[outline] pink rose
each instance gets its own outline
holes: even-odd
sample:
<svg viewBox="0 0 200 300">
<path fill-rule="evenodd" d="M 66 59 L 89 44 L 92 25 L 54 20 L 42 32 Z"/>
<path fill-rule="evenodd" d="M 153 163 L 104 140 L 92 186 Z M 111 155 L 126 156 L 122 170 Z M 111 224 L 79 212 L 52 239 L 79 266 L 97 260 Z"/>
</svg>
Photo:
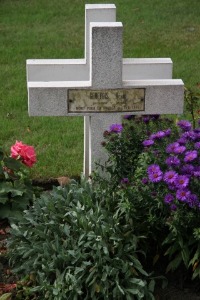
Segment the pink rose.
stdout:
<svg viewBox="0 0 200 300">
<path fill-rule="evenodd" d="M 19 158 L 21 152 L 22 146 L 23 148 L 23 144 L 20 140 L 20 142 L 16 141 L 16 143 L 12 146 L 11 147 L 11 157 L 15 159 Z"/>
<path fill-rule="evenodd" d="M 21 159 L 22 163 L 23 163 L 29 167 L 32 167 L 33 165 L 36 161 L 36 156 L 35 151 L 33 146 L 31 146 L 24 144 L 20 141 L 16 141 L 16 143 L 12 146 L 11 147 L 11 157 L 15 159 Z"/>
</svg>

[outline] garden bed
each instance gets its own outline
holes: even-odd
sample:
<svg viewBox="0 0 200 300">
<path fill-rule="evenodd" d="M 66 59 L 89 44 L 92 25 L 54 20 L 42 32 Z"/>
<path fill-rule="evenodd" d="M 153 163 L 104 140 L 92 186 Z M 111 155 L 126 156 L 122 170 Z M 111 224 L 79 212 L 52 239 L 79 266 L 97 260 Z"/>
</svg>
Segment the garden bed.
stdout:
<svg viewBox="0 0 200 300">
<path fill-rule="evenodd" d="M 75 181 L 66 177 L 60 177 L 55 180 L 41 181 L 31 181 L 23 167 L 24 151 L 16 157 L 8 157 L 1 151 L 2 165 L 1 214 L 14 222 L 9 233 L 9 223 L 4 220 L 0 222 L 1 244 L 1 276 L 0 288 L 2 293 L 8 292 L 8 300 L 24 299 L 28 300 L 45 299 L 51 300 L 70 299 L 86 300 L 118 299 L 123 300 L 142 299 L 171 300 L 186 299 L 195 300 L 200 299 L 199 279 L 200 275 L 200 223 L 199 219 L 200 203 L 200 187 L 199 183 L 200 173 L 200 128 L 193 129 L 190 122 L 183 120 L 177 123 L 178 127 L 169 119 L 159 120 L 158 116 L 146 117 L 142 119 L 127 118 L 123 125 L 117 124 L 104 133 L 104 140 L 102 144 L 108 152 L 109 158 L 104 169 L 107 175 L 103 177 L 98 169 L 93 173 L 89 182 L 83 179 Z M 9 264 L 16 270 L 17 278 L 9 269 L 7 253 L 7 244 L 9 248 Z M 30 146 L 17 142 L 11 150 L 19 146 L 26 148 Z M 5 243 L 10 235 L 9 243 Z"/>
<path fill-rule="evenodd" d="M 200 289 L 199 280 L 193 281 L 190 280 L 185 270 L 184 269 L 180 269 L 176 272 L 168 274 L 165 273 L 166 263 L 165 259 L 163 257 L 163 262 L 160 262 L 159 266 L 155 268 L 155 272 L 161 274 L 160 268 L 163 268 L 163 273 L 167 279 L 168 283 L 167 287 L 163 289 L 158 287 L 155 292 L 155 300 L 200 300 Z M 24 281 L 24 285 L 20 280 L 20 278 L 13 274 L 10 269 L 7 255 L 7 251 L 6 242 L 9 237 L 10 226 L 8 220 L 0 220 L 0 297 L 6 293 L 12 293 L 12 298 L 9 299 L 13 300 L 18 299 L 25 299 L 23 298 L 18 298 L 20 294 L 24 290 L 33 283 L 29 278 Z M 26 299 L 32 300 L 41 299 L 36 294 L 30 298 Z M 50 188 L 52 186 L 47 186 Z M 46 184 L 42 187 L 46 186 Z M 18 297 L 15 296 L 18 295 Z"/>
</svg>

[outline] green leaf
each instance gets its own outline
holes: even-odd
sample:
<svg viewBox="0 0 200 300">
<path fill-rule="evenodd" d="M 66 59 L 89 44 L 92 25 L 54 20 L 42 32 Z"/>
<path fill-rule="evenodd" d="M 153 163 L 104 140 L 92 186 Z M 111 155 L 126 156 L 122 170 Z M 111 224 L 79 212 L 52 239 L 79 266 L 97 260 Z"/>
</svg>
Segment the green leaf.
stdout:
<svg viewBox="0 0 200 300">
<path fill-rule="evenodd" d="M 2 166 L 0 166 L 0 175 L 2 176 L 4 173 L 4 171 Z"/>
<path fill-rule="evenodd" d="M 137 295 L 139 293 L 139 289 L 133 288 L 135 289 L 126 289 L 126 291 L 133 295 Z"/>
<path fill-rule="evenodd" d="M 117 286 L 119 290 L 121 293 L 121 294 L 125 295 L 125 294 L 124 290 L 120 287 L 119 283 L 116 281 Z"/>
<path fill-rule="evenodd" d="M 148 288 L 151 292 L 154 292 L 155 284 L 155 280 L 152 279 L 149 283 Z"/>
<path fill-rule="evenodd" d="M 200 279 L 200 267 L 197 267 L 193 273 L 192 278 L 193 281 L 196 277 L 199 277 Z"/>
<path fill-rule="evenodd" d="M 1 147 L 0 148 L 0 159 L 2 162 L 4 155 L 4 153 Z"/>
<path fill-rule="evenodd" d="M 133 278 L 129 279 L 129 282 L 133 283 L 139 286 L 144 287 L 145 286 L 145 282 L 141 279 L 136 278 Z"/>
<path fill-rule="evenodd" d="M 181 252 L 184 263 L 187 268 L 189 264 L 190 253 L 188 248 L 185 244 L 185 247 L 183 248 Z"/>
<path fill-rule="evenodd" d="M 70 231 L 70 226 L 69 226 L 66 224 L 65 223 L 63 230 L 65 234 L 69 237 Z"/>
<path fill-rule="evenodd" d="M 182 260 L 182 256 L 183 255 L 179 254 L 175 257 L 175 259 L 170 262 L 167 267 L 166 272 L 166 273 L 170 271 L 171 270 L 173 271 L 177 269 L 180 264 Z"/>
<path fill-rule="evenodd" d="M 6 192 L 5 194 L 1 195 L 0 193 L 0 202 L 1 204 L 5 204 L 8 200 L 8 197 Z"/>
<path fill-rule="evenodd" d="M 0 205 L 0 218 L 8 218 L 8 217 L 10 214 L 10 206 L 7 204 L 3 204 L 5 205 Z"/>
<path fill-rule="evenodd" d="M 10 190 L 12 197 L 21 196 L 22 196 L 24 192 L 20 190 L 12 188 L 14 189 Z"/>
<path fill-rule="evenodd" d="M 5 293 L 7 294 L 3 294 L 0 298 L 0 300 L 11 300 L 12 294 L 13 293 Z"/>
<path fill-rule="evenodd" d="M 10 157 L 5 157 L 7 158 L 3 158 L 5 159 L 3 160 L 6 167 L 12 170 L 19 171 L 22 166 L 21 162 L 14 159 Z"/>
</svg>

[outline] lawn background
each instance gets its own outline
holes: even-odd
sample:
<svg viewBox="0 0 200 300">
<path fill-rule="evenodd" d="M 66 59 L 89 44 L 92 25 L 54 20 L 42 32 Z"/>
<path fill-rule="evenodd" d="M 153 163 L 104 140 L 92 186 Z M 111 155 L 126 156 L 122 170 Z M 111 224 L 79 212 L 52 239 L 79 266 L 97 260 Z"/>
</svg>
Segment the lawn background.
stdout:
<svg viewBox="0 0 200 300">
<path fill-rule="evenodd" d="M 48 0 L 0 0 L 0 116 L 1 144 L 9 153 L 9 148 L 16 140 L 20 140 L 35 147 L 38 159 L 38 163 L 31 171 L 32 178 L 47 178 L 63 176 L 68 176 L 72 177 L 78 175 L 82 172 L 83 156 L 83 117 L 29 117 L 27 111 L 26 66 L 26 59 L 37 58 L 84 58 L 84 25 L 85 3 L 114 3 L 117 8 L 117 21 L 121 21 L 124 26 L 123 38 L 124 42 L 124 57 L 140 58 L 145 57 L 170 57 L 173 61 L 173 78 L 182 78 L 187 88 L 197 88 L 200 80 L 200 0 L 118 0 L 114 1 Z"/>
</svg>

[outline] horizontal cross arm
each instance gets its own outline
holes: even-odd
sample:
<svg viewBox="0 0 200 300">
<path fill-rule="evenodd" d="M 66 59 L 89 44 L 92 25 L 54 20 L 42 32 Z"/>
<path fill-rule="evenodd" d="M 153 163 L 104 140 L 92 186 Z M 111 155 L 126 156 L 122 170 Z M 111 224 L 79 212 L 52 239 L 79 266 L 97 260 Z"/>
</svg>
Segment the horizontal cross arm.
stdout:
<svg viewBox="0 0 200 300">
<path fill-rule="evenodd" d="M 77 91 L 82 88 L 92 90 L 90 81 L 81 82 L 31 82 L 28 84 L 29 100 L 29 114 L 33 116 L 65 116 L 69 115 L 74 116 L 93 116 L 101 114 L 100 112 L 86 112 L 68 113 L 68 90 L 72 88 L 76 89 Z M 123 86 L 124 90 L 128 88 L 135 89 L 141 88 L 145 90 L 144 105 L 144 109 L 140 111 L 127 112 L 131 114 L 181 114 L 183 110 L 183 105 L 184 85 L 182 81 L 178 79 L 176 80 L 146 80 L 124 81 Z M 112 114 L 121 115 L 128 114 L 124 111 L 119 113 L 113 111 Z"/>
<path fill-rule="evenodd" d="M 80 81 L 84 81 L 89 80 L 89 65 L 86 64 L 86 59 L 36 59 L 34 60 L 27 60 L 27 81 L 73 81 L 77 80 Z M 137 79 L 141 80 L 148 79 L 168 79 L 172 78 L 172 63 L 171 59 L 167 58 L 163 58 L 157 59 L 153 58 L 143 59 L 133 59 L 127 58 L 123 60 L 122 72 L 123 80 L 133 80 Z"/>
<path fill-rule="evenodd" d="M 54 60 L 48 59 L 37 59 L 33 60 L 27 60 L 26 67 L 27 65 L 27 82 L 42 81 L 47 81 L 45 82 L 52 81 L 85 81 L 89 80 L 89 67 L 86 63 L 86 59 L 52 59 Z"/>
<path fill-rule="evenodd" d="M 172 77 L 172 70 L 173 66 L 172 61 L 170 58 L 140 58 L 134 59 L 130 58 L 127 58 L 123 59 L 123 80 L 131 80 L 158 79 L 171 79 Z"/>
</svg>

